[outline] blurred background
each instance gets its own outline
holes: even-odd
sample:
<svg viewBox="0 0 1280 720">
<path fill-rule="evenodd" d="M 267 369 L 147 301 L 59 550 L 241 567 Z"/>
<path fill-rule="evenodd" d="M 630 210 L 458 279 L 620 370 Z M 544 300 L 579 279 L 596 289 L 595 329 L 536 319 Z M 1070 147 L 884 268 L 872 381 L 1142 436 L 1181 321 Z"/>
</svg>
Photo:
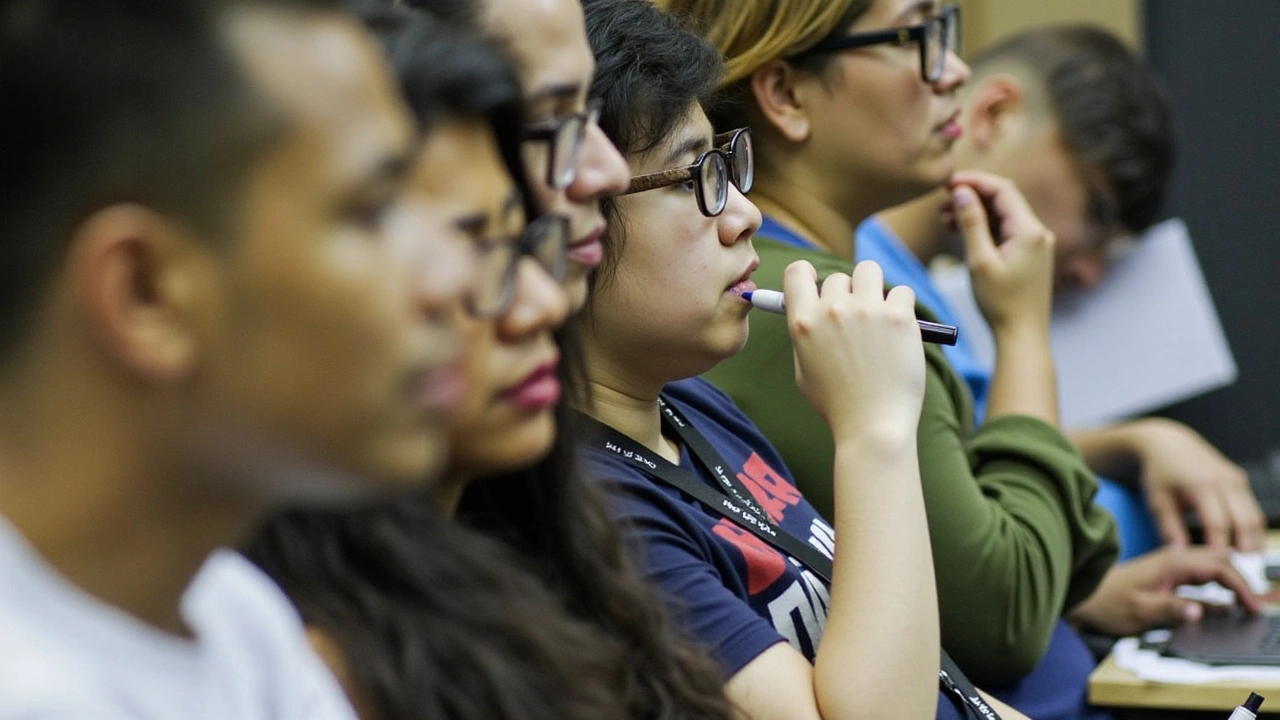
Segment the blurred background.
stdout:
<svg viewBox="0 0 1280 720">
<path fill-rule="evenodd" d="M 1158 412 L 1192 425 L 1234 460 L 1262 459 L 1275 451 L 1280 462 L 1280 297 L 1280 0 L 962 0 L 962 51 L 966 54 L 1010 33 L 1035 25 L 1085 21 L 1108 27 L 1142 52 L 1165 82 L 1173 106 L 1179 158 L 1164 215 L 1182 217 L 1186 221 L 1240 373 L 1236 383 Z"/>
</svg>

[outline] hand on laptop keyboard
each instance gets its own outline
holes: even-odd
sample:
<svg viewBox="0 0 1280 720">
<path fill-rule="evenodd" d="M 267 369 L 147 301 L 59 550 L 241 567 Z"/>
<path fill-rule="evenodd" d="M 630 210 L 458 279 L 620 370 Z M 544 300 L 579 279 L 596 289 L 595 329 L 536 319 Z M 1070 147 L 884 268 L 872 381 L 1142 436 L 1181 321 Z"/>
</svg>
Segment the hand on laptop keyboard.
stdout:
<svg viewBox="0 0 1280 720">
<path fill-rule="evenodd" d="M 1260 603 L 1246 581 L 1232 565 L 1229 551 L 1224 548 L 1184 548 L 1166 547 L 1112 567 L 1093 595 L 1068 613 L 1069 619 L 1105 633 L 1117 636 L 1131 635 L 1159 625 L 1169 625 L 1201 617 L 1204 609 L 1199 602 L 1177 597 L 1176 588 L 1183 585 L 1198 585 L 1214 581 L 1235 593 L 1237 601 L 1251 614 L 1260 611 Z"/>
</svg>

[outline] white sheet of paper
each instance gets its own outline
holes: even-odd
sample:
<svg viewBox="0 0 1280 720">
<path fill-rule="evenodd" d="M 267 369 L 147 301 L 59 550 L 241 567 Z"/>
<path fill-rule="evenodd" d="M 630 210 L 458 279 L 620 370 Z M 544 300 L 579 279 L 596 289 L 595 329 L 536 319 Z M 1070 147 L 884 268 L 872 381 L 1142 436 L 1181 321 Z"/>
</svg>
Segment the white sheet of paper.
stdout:
<svg viewBox="0 0 1280 720">
<path fill-rule="evenodd" d="M 1113 260 L 1103 282 L 1091 291 L 1069 291 L 1056 297 L 1052 323 L 1052 343 L 1058 378 L 1060 410 L 1064 427 L 1080 427 L 1107 424 L 1159 408 L 1234 382 L 1238 371 L 1195 254 L 1185 223 L 1176 217 L 1156 225 L 1123 254 Z M 974 301 L 966 267 L 956 266 L 936 272 L 933 278 L 956 312 L 958 322 L 980 358 L 991 365 L 995 361 L 992 335 Z"/>
<path fill-rule="evenodd" d="M 1141 679 L 1153 682 L 1171 684 L 1197 684 L 1224 681 L 1239 681 L 1265 683 L 1280 683 L 1280 668 L 1268 666 L 1213 666 L 1178 658 L 1161 656 L 1156 651 L 1142 648 L 1137 637 L 1120 639 L 1112 649 L 1112 656 L 1118 666 L 1135 674 Z"/>
</svg>

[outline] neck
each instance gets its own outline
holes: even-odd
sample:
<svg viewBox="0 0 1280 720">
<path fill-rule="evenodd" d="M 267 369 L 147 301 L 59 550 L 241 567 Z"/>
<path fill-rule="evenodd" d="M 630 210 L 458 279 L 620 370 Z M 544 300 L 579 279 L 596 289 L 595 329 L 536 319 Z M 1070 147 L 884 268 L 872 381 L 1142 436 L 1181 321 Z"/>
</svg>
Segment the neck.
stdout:
<svg viewBox="0 0 1280 720">
<path fill-rule="evenodd" d="M 588 414 L 600 422 L 613 428 L 651 450 L 667 456 L 668 446 L 662 434 L 661 412 L 657 404 L 658 392 L 634 395 L 606 381 L 600 381 L 593 377 L 590 381 L 592 399 Z"/>
<path fill-rule="evenodd" d="M 212 479 L 193 479 L 193 467 L 181 467 L 169 450 L 178 443 L 164 431 L 177 423 L 147 422 L 157 403 L 139 396 L 136 389 L 89 376 L 56 372 L 74 360 L 55 360 L 33 365 L 21 378 L 7 378 L 0 390 L 0 475 L 0 513 L 55 571 L 87 593 L 162 630 L 179 634 L 188 634 L 180 615 L 180 598 L 212 549 L 243 538 L 257 514 L 238 494 L 225 491 Z"/>
<path fill-rule="evenodd" d="M 451 467 L 432 492 L 438 507 L 449 517 L 456 516 L 462 495 L 466 488 L 469 478 Z"/>
<path fill-rule="evenodd" d="M 878 216 L 923 264 L 927 264 L 946 249 L 948 232 L 940 213 L 941 209 L 949 200 L 947 189 L 940 189 L 882 212 Z"/>
<path fill-rule="evenodd" d="M 769 216 L 797 234 L 809 243 L 840 257 L 852 257 L 854 249 L 854 234 L 856 223 L 843 216 L 824 203 L 815 195 L 799 193 L 779 187 L 770 188 L 768 182 L 760 181 L 750 197 L 764 215 Z"/>
</svg>

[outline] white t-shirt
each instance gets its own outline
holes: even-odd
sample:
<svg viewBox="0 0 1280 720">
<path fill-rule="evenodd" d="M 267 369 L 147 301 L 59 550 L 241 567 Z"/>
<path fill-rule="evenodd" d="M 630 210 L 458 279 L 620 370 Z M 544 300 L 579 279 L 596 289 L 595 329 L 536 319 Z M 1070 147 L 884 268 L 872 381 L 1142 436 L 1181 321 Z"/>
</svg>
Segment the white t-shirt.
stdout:
<svg viewBox="0 0 1280 720">
<path fill-rule="evenodd" d="M 355 720 L 355 715 L 336 682 L 307 643 L 297 614 L 274 583 L 246 559 L 226 549 L 211 555 L 183 597 L 181 614 L 196 637 L 190 640 L 163 632 L 79 590 L 49 566 L 1 516 L 0 519 L 0 720 Z"/>
</svg>

